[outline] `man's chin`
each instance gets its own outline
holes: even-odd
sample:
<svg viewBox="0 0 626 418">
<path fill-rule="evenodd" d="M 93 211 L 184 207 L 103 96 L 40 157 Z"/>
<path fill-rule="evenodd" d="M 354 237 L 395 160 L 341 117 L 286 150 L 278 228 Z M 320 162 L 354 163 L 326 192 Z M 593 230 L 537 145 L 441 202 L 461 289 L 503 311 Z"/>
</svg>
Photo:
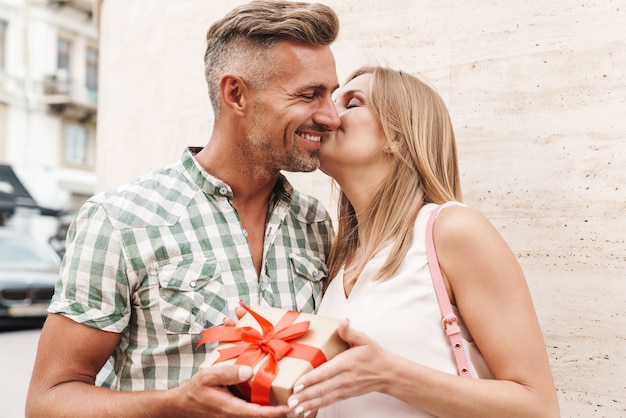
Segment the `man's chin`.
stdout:
<svg viewBox="0 0 626 418">
<path fill-rule="evenodd" d="M 312 158 L 304 159 L 293 160 L 284 166 L 282 170 L 289 172 L 304 172 L 302 173 L 312 172 L 318 169 L 320 165 L 319 159 L 316 153 L 310 157 Z"/>
<path fill-rule="evenodd" d="M 317 166 L 313 167 L 306 167 L 289 169 L 289 168 L 282 169 L 281 171 L 297 173 L 309 173 L 318 170 L 319 166 L 319 163 Z"/>
</svg>

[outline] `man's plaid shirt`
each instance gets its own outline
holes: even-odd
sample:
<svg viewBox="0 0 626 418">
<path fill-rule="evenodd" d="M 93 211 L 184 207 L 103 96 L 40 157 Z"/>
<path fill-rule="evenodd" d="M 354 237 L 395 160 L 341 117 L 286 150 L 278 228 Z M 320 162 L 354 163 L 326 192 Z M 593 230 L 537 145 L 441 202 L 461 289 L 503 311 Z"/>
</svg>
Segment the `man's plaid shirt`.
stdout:
<svg viewBox="0 0 626 418">
<path fill-rule="evenodd" d="M 258 277 L 237 212 L 231 204 L 232 192 L 227 184 L 207 174 L 194 159 L 190 150 L 186 149 L 180 162 L 145 176 L 119 189 L 92 197 L 80 210 L 68 232 L 68 247 L 49 312 L 60 313 L 78 322 L 106 331 L 121 333 L 121 342 L 98 376 L 98 385 L 121 390 L 165 389 L 177 386 L 190 379 L 204 359 L 207 351 L 216 345 L 204 345 L 195 351 L 202 329 L 221 324 L 225 316 L 235 318 L 234 309 L 241 299 L 247 304 L 261 304 L 314 313 L 321 299 L 322 284 L 327 274 L 325 263 L 333 233 L 330 217 L 319 202 L 294 190 L 282 175 L 271 197 L 266 227 L 262 272 Z"/>
</svg>

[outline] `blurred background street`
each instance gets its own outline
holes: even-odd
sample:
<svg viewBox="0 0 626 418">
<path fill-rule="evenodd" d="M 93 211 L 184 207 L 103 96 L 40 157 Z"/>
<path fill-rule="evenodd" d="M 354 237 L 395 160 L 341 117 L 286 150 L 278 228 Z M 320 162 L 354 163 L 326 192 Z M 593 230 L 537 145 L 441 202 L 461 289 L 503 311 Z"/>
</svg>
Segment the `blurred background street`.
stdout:
<svg viewBox="0 0 626 418">
<path fill-rule="evenodd" d="M 0 418 L 19 418 L 24 417 L 24 408 L 27 390 L 34 361 L 40 330 L 35 328 L 22 330 L 0 330 L 0 368 L 1 372 L 0 385 Z"/>
<path fill-rule="evenodd" d="M 96 175 L 96 120 L 98 93 L 99 44 L 98 33 L 93 17 L 95 1 L 90 0 L 0 0 L 0 377 L 0 418 L 24 418 L 24 406 L 41 326 L 58 274 L 60 258 L 64 252 L 67 227 L 74 213 L 87 198 L 95 193 Z"/>
</svg>

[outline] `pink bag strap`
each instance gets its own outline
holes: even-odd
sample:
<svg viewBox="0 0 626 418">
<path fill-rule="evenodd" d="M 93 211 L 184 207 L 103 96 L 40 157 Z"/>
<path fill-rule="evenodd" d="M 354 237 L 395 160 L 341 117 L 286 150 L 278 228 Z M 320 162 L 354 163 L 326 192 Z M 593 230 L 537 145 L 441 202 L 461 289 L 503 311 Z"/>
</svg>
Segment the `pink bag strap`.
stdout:
<svg viewBox="0 0 626 418">
<path fill-rule="evenodd" d="M 457 316 L 454 314 L 444 282 L 438 261 L 435 249 L 433 235 L 433 227 L 435 219 L 444 206 L 438 206 L 432 213 L 429 218 L 426 228 L 426 251 L 428 264 L 437 298 L 443 315 L 442 324 L 445 331 L 448 337 L 456 363 L 459 376 L 466 377 L 471 377 L 469 370 L 466 354 L 464 348 Z"/>
</svg>

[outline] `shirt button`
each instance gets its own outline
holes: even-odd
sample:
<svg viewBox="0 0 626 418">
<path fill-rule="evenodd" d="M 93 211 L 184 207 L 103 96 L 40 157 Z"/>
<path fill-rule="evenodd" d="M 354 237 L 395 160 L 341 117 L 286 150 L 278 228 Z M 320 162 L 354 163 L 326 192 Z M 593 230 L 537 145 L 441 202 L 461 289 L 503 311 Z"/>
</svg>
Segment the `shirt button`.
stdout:
<svg viewBox="0 0 626 418">
<path fill-rule="evenodd" d="M 243 233 L 244 237 L 248 237 L 248 233 L 246 229 L 243 229 Z"/>
<path fill-rule="evenodd" d="M 191 281 L 189 284 L 189 285 L 191 288 L 195 288 L 196 286 L 196 281 Z"/>
<path fill-rule="evenodd" d="M 224 196 L 225 195 L 228 193 L 228 189 L 225 187 L 220 187 L 219 189 L 219 193 Z"/>
<path fill-rule="evenodd" d="M 312 274 L 312 276 L 316 278 L 318 275 L 319 274 L 318 271 L 313 271 Z"/>
<path fill-rule="evenodd" d="M 261 290 L 264 291 L 267 289 L 267 283 L 263 282 L 261 282 L 260 287 Z"/>
</svg>

